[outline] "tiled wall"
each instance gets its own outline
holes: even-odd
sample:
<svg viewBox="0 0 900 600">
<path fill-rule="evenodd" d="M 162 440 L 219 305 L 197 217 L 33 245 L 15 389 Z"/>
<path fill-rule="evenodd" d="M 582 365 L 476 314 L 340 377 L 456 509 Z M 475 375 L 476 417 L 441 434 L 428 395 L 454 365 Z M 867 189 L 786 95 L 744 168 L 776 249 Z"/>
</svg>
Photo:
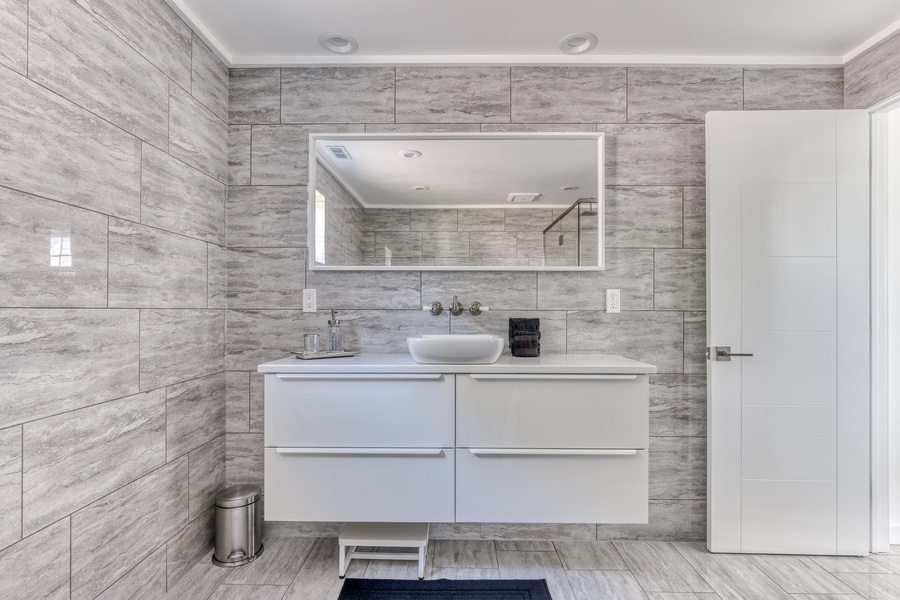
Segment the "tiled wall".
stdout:
<svg viewBox="0 0 900 600">
<path fill-rule="evenodd" d="M 705 537 L 706 416 L 705 399 L 705 191 L 704 114 L 709 110 L 839 108 L 843 106 L 843 69 L 459 67 L 233 69 L 229 89 L 228 297 L 226 355 L 228 397 L 226 427 L 227 481 L 261 481 L 263 437 L 262 381 L 255 366 L 296 349 L 303 332 L 324 332 L 328 309 L 338 309 L 347 328 L 346 345 L 367 352 L 404 353 L 407 334 L 475 332 L 504 333 L 509 317 L 540 317 L 545 353 L 615 353 L 656 364 L 660 373 L 651 377 L 650 524 L 641 526 L 587 525 L 537 526 L 474 524 L 435 527 L 433 537 L 693 539 Z M 386 131 L 602 131 L 607 133 L 607 270 L 600 272 L 317 272 L 304 269 L 308 134 L 312 132 L 382 132 Z M 493 309 L 480 316 L 434 317 L 419 308 L 436 300 L 447 303 L 457 293 L 464 304 L 479 301 Z M 604 313 L 605 288 L 622 289 L 622 314 Z M 317 288 L 319 313 L 301 313 L 302 288 Z M 285 532 L 334 531 L 331 525 L 297 524 L 280 527 Z"/>
<path fill-rule="evenodd" d="M 846 108 L 853 109 L 868 108 L 900 92 L 900 78 L 897 73 L 900 68 L 900 35 L 896 35 L 849 62 L 845 68 L 845 100 Z"/>
<path fill-rule="evenodd" d="M 225 242 L 228 70 L 162 0 L 0 0 L 0 475 L 0 598 L 120 598 L 122 588 L 140 589 L 155 597 L 176 581 L 211 547 L 212 494 L 224 484 L 226 375 L 224 371 Z M 72 266 L 51 266 L 51 238 L 68 239 Z"/>
</svg>

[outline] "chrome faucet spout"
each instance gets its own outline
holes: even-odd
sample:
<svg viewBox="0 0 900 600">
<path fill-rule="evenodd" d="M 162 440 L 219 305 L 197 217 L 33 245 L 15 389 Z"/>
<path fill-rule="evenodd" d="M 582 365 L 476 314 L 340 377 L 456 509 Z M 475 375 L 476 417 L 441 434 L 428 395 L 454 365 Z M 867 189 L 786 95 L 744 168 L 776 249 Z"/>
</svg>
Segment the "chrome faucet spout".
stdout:
<svg viewBox="0 0 900 600">
<path fill-rule="evenodd" d="M 454 295 L 452 301 L 449 311 L 450 311 L 451 315 L 457 316 L 463 313 L 464 308 L 458 299 L 458 295 Z"/>
</svg>

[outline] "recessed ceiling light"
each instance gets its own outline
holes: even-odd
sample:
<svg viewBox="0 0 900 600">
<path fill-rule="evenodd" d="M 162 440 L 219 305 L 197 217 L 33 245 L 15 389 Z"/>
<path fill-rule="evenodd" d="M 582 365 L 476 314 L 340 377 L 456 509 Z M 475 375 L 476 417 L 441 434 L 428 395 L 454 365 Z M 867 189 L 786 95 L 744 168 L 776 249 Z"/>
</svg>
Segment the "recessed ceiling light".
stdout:
<svg viewBox="0 0 900 600">
<path fill-rule="evenodd" d="M 586 52 L 594 48 L 597 44 L 597 37 L 590 33 L 586 32 L 578 32 L 567 35 L 560 40 L 558 47 L 563 53 L 572 54 L 578 54 Z"/>
<path fill-rule="evenodd" d="M 421 152 L 413 150 L 404 150 L 399 152 L 400 156 L 407 158 L 417 158 L 422 156 Z"/>
<path fill-rule="evenodd" d="M 347 54 L 355 52 L 358 48 L 358 43 L 354 38 L 348 35 L 340 33 L 327 33 L 320 36 L 319 41 L 322 46 L 328 51 L 340 54 Z"/>
<path fill-rule="evenodd" d="M 418 185 L 413 187 L 413 189 L 417 191 L 426 191 L 430 189 L 430 187 L 428 186 Z"/>
<path fill-rule="evenodd" d="M 580 186 L 574 185 L 566 185 L 559 188 L 564 191 L 569 191 L 578 190 Z"/>
</svg>

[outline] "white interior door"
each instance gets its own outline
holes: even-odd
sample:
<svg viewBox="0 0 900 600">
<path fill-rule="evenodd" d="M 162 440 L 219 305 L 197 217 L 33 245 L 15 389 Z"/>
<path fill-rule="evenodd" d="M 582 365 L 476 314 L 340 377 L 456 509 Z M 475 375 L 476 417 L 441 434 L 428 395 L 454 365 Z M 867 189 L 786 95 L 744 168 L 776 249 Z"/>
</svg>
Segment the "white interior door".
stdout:
<svg viewBox="0 0 900 600">
<path fill-rule="evenodd" d="M 868 115 L 863 111 L 773 111 L 769 112 L 716 112 L 707 114 L 708 290 L 708 395 L 708 548 L 715 552 L 834 554 L 865 554 L 869 548 L 869 156 Z M 717 356 L 717 347 L 729 347 L 733 357 Z"/>
</svg>

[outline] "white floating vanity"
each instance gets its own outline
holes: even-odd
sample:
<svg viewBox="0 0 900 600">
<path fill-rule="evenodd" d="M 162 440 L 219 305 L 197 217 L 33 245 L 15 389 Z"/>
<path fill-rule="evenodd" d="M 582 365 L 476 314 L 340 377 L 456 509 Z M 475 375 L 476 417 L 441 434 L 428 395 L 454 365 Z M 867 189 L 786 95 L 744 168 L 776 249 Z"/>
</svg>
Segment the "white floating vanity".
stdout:
<svg viewBox="0 0 900 600">
<path fill-rule="evenodd" d="M 648 514 L 649 374 L 657 372 L 655 366 L 615 356 L 557 354 L 528 360 L 503 356 L 495 364 L 418 364 L 408 355 L 361 355 L 349 358 L 309 361 L 287 358 L 261 365 L 258 370 L 265 374 L 265 517 L 277 521 L 598 523 L 646 523 Z"/>
</svg>

